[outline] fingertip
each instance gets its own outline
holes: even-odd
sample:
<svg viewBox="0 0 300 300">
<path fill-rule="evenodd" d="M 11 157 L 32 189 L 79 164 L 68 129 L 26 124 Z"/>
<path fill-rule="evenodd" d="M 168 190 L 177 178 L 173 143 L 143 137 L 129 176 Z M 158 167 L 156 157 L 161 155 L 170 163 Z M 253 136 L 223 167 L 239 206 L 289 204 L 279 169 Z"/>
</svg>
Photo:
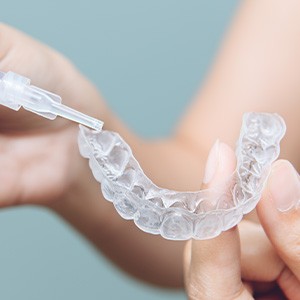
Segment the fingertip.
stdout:
<svg viewBox="0 0 300 300">
<path fill-rule="evenodd" d="M 231 176 L 234 171 L 236 167 L 236 159 L 235 154 L 231 147 L 225 143 L 217 140 L 212 147 L 209 153 L 206 164 L 205 169 L 203 182 L 202 189 L 206 189 L 219 184 L 224 183 L 225 180 Z"/>
<path fill-rule="evenodd" d="M 269 213 L 274 211 L 275 216 L 279 212 L 286 212 L 290 211 L 294 208 L 298 207 L 300 200 L 300 178 L 298 173 L 290 162 L 286 160 L 277 160 L 272 166 L 270 174 L 265 188 L 263 193 L 262 198 L 258 205 L 258 212 L 262 214 Z"/>
</svg>

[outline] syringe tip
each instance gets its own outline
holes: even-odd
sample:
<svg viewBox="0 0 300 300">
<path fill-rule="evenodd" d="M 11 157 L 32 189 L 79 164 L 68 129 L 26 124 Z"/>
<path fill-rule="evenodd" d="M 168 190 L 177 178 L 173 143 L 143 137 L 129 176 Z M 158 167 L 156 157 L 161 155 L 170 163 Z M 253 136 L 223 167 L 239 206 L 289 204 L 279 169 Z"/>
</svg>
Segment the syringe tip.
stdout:
<svg viewBox="0 0 300 300">
<path fill-rule="evenodd" d="M 104 123 L 102 121 L 95 119 L 93 124 L 91 124 L 91 128 L 92 128 L 97 131 L 101 131 Z"/>
</svg>

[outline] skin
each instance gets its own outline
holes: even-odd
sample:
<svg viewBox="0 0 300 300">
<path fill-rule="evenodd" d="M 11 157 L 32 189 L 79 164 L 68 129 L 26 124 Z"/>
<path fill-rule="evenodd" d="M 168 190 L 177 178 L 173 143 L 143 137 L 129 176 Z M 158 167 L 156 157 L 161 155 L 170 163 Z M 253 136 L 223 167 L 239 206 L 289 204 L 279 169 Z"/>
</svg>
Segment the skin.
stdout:
<svg viewBox="0 0 300 300">
<path fill-rule="evenodd" d="M 189 241 L 186 246 L 184 258 L 185 276 L 185 283 L 188 296 L 190 300 L 203 299 L 243 300 L 254 299 L 266 300 L 289 299 L 300 299 L 300 250 L 299 245 L 300 223 L 300 213 L 293 199 L 300 199 L 300 177 L 290 163 L 285 160 L 280 160 L 273 165 L 271 174 L 257 209 L 260 221 L 278 256 L 279 260 L 270 267 L 261 262 L 267 270 L 269 275 L 273 274 L 276 285 L 255 285 L 245 281 L 245 271 L 243 276 L 243 249 L 243 238 L 239 234 L 239 230 L 235 228 L 223 233 L 215 239 L 203 241 Z M 222 166 L 218 166 L 214 178 L 206 187 L 211 187 L 215 185 Z M 282 211 L 277 201 L 285 204 L 291 201 L 292 205 L 288 210 Z M 283 193 L 278 191 L 284 187 L 277 185 L 285 180 L 289 188 Z M 262 271 L 253 270 L 247 274 L 256 274 L 262 276 Z M 230 161 L 230 157 L 223 152 L 219 155 Z M 226 167 L 228 174 L 233 171 Z"/>
<path fill-rule="evenodd" d="M 0 25 L 0 70 L 5 71 L 11 70 L 30 78 L 33 84 L 61 95 L 65 104 L 104 121 L 106 129 L 119 132 L 133 149 L 135 155 L 148 176 L 158 185 L 177 190 L 198 190 L 201 186 L 206 159 L 213 142 L 219 138 L 233 148 L 238 135 L 242 114 L 247 111 L 275 111 L 283 116 L 289 129 L 282 144 L 282 156 L 292 162 L 296 169 L 300 171 L 300 158 L 298 154 L 300 147 L 299 129 L 300 65 L 300 19 L 298 15 L 300 2 L 291 0 L 288 5 L 284 2 L 267 0 L 253 1 L 249 0 L 242 3 L 210 72 L 199 93 L 175 130 L 173 135 L 164 140 L 145 141 L 130 132 L 110 111 L 94 86 L 75 69 L 70 62 L 54 51 L 6 25 Z M 115 211 L 112 205 L 106 202 L 99 193 L 99 186 L 93 178 L 85 160 L 79 156 L 77 145 L 77 125 L 61 119 L 49 121 L 22 110 L 17 113 L 1 106 L 0 142 L 1 164 L 0 177 L 5 184 L 0 188 L 0 203 L 2 207 L 24 204 L 42 205 L 62 217 L 92 242 L 98 249 L 122 268 L 134 276 L 158 285 L 178 287 L 183 285 L 182 255 L 185 243 L 166 241 L 159 237 L 145 234 L 136 228 L 133 223 L 122 220 Z M 240 225 L 241 273 L 244 280 L 271 284 L 260 286 L 253 285 L 255 290 L 271 291 L 286 264 L 260 226 L 247 221 Z M 271 5 L 273 14 L 268 13 Z"/>
</svg>

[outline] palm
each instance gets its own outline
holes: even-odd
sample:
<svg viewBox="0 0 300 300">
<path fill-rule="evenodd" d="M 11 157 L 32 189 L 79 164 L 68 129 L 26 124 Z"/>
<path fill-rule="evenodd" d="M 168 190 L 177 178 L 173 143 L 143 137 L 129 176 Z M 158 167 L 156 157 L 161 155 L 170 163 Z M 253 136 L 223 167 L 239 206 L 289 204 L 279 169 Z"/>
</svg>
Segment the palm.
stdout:
<svg viewBox="0 0 300 300">
<path fill-rule="evenodd" d="M 1 167 L 0 174 L 0 202 L 2 206 L 24 203 L 46 204 L 62 197 L 74 179 L 78 160 L 79 160 L 76 141 L 77 133 L 77 125 L 61 119 L 50 121 L 23 110 L 15 112 L 0 105 L 0 163 Z M 82 98 L 87 97 L 91 99 L 97 98 L 95 89 L 77 73 L 70 64 L 61 57 L 33 40 L 9 28 L 0 26 L 0 35 L 1 39 L 0 48 L 0 71 L 6 71 L 11 70 L 31 78 L 34 84 L 48 90 L 61 95 L 65 103 L 73 107 L 86 112 L 97 109 L 97 103 L 85 102 Z"/>
</svg>

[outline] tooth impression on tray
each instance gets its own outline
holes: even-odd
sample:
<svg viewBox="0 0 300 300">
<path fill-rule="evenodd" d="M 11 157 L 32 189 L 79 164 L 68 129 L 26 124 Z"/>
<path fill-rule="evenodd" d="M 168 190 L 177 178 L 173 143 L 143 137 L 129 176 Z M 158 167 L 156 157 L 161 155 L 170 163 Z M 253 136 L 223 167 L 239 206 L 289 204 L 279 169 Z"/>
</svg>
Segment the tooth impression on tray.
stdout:
<svg viewBox="0 0 300 300">
<path fill-rule="evenodd" d="M 89 159 L 89 164 L 95 178 L 101 185 L 102 193 L 107 200 L 112 202 L 118 212 L 124 219 L 133 220 L 140 229 L 151 234 L 161 234 L 164 238 L 173 240 L 202 239 L 212 238 L 233 227 L 242 219 L 243 215 L 254 209 L 261 196 L 262 191 L 270 170 L 271 163 L 278 157 L 280 149 L 279 143 L 283 136 L 286 128 L 283 120 L 278 114 L 260 113 L 246 113 L 243 118 L 243 122 L 236 148 L 237 168 L 230 178 L 221 185 L 213 189 L 190 192 L 179 192 L 158 187 L 145 175 L 127 143 L 116 132 L 106 131 L 97 132 L 81 126 L 78 141 L 81 155 Z"/>
</svg>

